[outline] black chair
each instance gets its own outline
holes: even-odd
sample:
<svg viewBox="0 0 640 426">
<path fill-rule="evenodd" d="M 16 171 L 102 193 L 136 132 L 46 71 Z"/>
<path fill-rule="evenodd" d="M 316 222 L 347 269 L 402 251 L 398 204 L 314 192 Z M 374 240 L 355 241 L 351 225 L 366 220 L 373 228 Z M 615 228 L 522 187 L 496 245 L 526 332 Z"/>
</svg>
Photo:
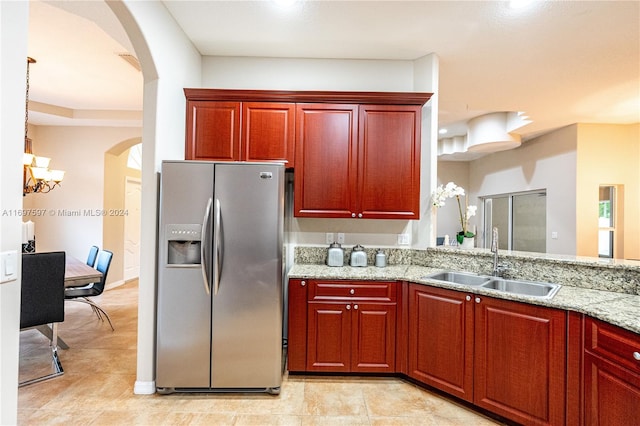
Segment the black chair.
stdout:
<svg viewBox="0 0 640 426">
<path fill-rule="evenodd" d="M 88 257 L 86 262 L 88 266 L 94 267 L 97 257 L 100 248 L 94 245 L 90 249 Z"/>
<path fill-rule="evenodd" d="M 20 319 L 20 330 L 51 325 L 51 339 L 50 344 L 52 353 L 54 373 L 19 383 L 20 387 L 59 376 L 64 373 L 57 351 L 58 347 L 57 328 L 58 323 L 64 321 L 64 300 L 65 252 L 51 252 L 47 253 L 22 254 L 22 273 Z"/>
<path fill-rule="evenodd" d="M 99 254 L 95 268 L 102 273 L 102 279 L 98 282 L 79 287 L 69 287 L 65 289 L 64 296 L 65 300 L 71 300 L 86 303 L 90 305 L 100 320 L 104 321 L 104 317 L 106 317 L 111 327 L 112 331 L 115 331 L 109 316 L 106 311 L 93 301 L 88 298 L 97 296 L 103 293 L 109 268 L 113 255 L 112 251 L 106 250 L 102 250 Z"/>
</svg>

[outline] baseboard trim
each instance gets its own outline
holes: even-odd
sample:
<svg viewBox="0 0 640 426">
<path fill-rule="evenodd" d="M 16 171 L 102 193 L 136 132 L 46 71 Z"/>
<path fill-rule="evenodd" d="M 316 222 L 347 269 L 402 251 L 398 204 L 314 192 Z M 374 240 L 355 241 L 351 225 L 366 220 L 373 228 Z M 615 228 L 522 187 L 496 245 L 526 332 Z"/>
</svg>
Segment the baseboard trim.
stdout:
<svg viewBox="0 0 640 426">
<path fill-rule="evenodd" d="M 113 289 L 123 285 L 127 283 L 128 282 L 124 280 L 120 280 L 118 281 L 112 282 L 105 285 L 105 291 Z"/>
<path fill-rule="evenodd" d="M 139 381 L 137 380 L 134 385 L 134 394 L 139 395 L 148 395 L 153 394 L 156 392 L 155 381 L 147 382 L 149 381 Z"/>
</svg>

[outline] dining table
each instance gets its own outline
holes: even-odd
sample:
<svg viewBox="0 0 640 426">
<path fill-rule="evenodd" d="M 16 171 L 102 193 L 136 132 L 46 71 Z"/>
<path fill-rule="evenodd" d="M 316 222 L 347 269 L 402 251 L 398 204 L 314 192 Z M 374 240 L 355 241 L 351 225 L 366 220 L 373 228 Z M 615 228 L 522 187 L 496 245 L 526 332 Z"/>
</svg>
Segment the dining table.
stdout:
<svg viewBox="0 0 640 426">
<path fill-rule="evenodd" d="M 77 287 L 100 281 L 102 273 L 84 262 L 74 257 L 67 255 L 65 261 L 65 278 L 64 276 L 65 287 Z"/>
<path fill-rule="evenodd" d="M 67 254 L 65 257 L 65 270 L 64 283 L 65 287 L 77 287 L 100 281 L 102 277 L 102 273 L 96 269 L 86 264 L 87 263 Z M 47 325 L 42 325 L 35 328 L 50 339 L 52 338 L 52 329 Z M 58 346 L 62 349 L 68 349 L 69 347 L 59 335 L 58 337 Z"/>
</svg>

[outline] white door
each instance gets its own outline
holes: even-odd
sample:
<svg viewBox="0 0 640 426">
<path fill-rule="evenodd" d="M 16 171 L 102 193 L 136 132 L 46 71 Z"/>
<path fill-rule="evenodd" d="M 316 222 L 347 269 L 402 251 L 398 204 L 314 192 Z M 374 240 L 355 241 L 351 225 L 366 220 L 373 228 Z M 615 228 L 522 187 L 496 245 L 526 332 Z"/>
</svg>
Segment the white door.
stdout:
<svg viewBox="0 0 640 426">
<path fill-rule="evenodd" d="M 124 229 L 124 281 L 134 279 L 139 277 L 140 255 L 140 225 L 141 217 L 140 213 L 141 205 L 141 182 L 139 178 L 127 177 L 125 187 L 125 208 L 127 212 L 125 216 Z"/>
</svg>

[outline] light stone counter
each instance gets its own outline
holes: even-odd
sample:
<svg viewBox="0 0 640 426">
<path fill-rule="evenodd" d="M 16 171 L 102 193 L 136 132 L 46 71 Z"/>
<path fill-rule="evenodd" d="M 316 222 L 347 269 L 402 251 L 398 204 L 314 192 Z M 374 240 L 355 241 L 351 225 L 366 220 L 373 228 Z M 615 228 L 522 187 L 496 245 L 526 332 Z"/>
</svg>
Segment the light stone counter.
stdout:
<svg viewBox="0 0 640 426">
<path fill-rule="evenodd" d="M 364 268 L 346 266 L 342 267 L 330 267 L 320 264 L 295 264 L 288 274 L 289 278 L 364 280 L 388 280 L 407 281 L 430 286 L 445 288 L 504 299 L 517 301 L 583 313 L 640 334 L 640 295 L 605 290 L 608 285 L 601 285 L 604 290 L 589 288 L 591 284 L 587 282 L 587 288 L 569 284 L 564 284 L 552 299 L 541 299 L 533 297 L 510 294 L 493 290 L 464 285 L 445 283 L 424 278 L 428 274 L 442 270 L 447 268 L 438 268 L 405 264 L 388 266 L 384 268 L 379 268 L 371 266 Z M 468 270 L 461 266 L 456 270 Z"/>
</svg>

